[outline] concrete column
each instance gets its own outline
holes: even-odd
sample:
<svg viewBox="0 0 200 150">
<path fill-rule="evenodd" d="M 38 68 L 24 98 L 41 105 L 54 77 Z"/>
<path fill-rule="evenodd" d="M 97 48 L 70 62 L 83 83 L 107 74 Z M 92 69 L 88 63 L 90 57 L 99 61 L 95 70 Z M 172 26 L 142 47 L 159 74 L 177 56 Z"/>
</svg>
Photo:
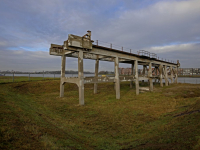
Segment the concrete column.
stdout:
<svg viewBox="0 0 200 150">
<path fill-rule="evenodd" d="M 165 64 L 164 68 L 165 72 L 165 86 L 168 86 L 168 79 L 167 66 Z"/>
<path fill-rule="evenodd" d="M 150 61 L 149 66 L 148 76 L 150 85 L 149 90 L 152 91 L 153 91 L 153 87 L 152 74 L 152 63 Z"/>
<path fill-rule="evenodd" d="M 145 76 L 145 72 L 146 66 L 144 64 L 143 67 L 142 75 Z"/>
<path fill-rule="evenodd" d="M 119 59 L 117 56 L 115 59 L 115 84 L 116 88 L 115 86 L 116 92 L 116 99 L 120 99 L 120 86 L 119 73 Z"/>
<path fill-rule="evenodd" d="M 95 64 L 95 75 L 96 81 L 98 77 L 99 63 L 99 59 L 97 57 Z M 98 93 L 97 92 L 97 83 L 94 83 L 94 94 Z"/>
<path fill-rule="evenodd" d="M 155 81 L 153 82 L 157 83 L 157 79 L 158 73 L 157 75 L 158 67 L 155 67 L 154 70 L 155 74 L 156 78 L 155 76 Z"/>
<path fill-rule="evenodd" d="M 134 63 L 132 63 L 131 66 L 131 75 L 133 75 L 134 69 Z M 133 81 L 131 81 L 130 84 L 130 88 L 133 88 Z"/>
<path fill-rule="evenodd" d="M 78 72 L 79 84 L 78 82 L 79 90 L 79 103 L 80 105 L 84 105 L 84 82 L 83 67 L 83 51 L 79 51 L 78 62 Z"/>
<path fill-rule="evenodd" d="M 64 84 L 63 80 L 65 77 L 65 69 L 66 57 L 67 56 L 63 55 L 61 57 L 61 76 L 60 80 L 61 78 L 60 85 L 60 97 L 64 97 Z"/>
<path fill-rule="evenodd" d="M 176 67 L 175 70 L 175 83 L 178 83 L 178 67 Z"/>
<path fill-rule="evenodd" d="M 134 61 L 135 73 L 135 83 L 136 91 L 136 95 L 139 95 L 139 84 L 138 71 L 138 60 L 136 60 Z"/>
<path fill-rule="evenodd" d="M 172 84 L 173 82 L 173 71 L 172 66 L 170 66 L 170 71 L 171 73 L 170 78 Z"/>
<path fill-rule="evenodd" d="M 159 70 L 160 82 L 160 86 L 163 87 L 163 81 L 162 83 L 163 75 L 163 65 L 159 65 Z"/>
</svg>

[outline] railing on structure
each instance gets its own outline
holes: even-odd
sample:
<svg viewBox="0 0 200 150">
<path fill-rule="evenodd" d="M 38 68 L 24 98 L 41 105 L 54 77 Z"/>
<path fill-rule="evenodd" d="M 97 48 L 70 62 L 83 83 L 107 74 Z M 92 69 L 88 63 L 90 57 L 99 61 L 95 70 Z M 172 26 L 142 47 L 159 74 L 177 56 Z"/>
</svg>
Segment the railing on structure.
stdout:
<svg viewBox="0 0 200 150">
<path fill-rule="evenodd" d="M 95 45 L 104 47 L 109 48 L 111 49 L 109 50 L 117 50 L 127 52 L 131 54 L 135 54 L 141 56 L 143 56 L 159 60 L 170 63 L 175 63 L 175 62 L 171 60 L 172 61 L 165 59 L 159 59 L 159 57 L 157 57 L 157 54 L 148 52 L 149 51 L 141 50 L 140 50 L 136 53 L 134 53 L 133 49 L 128 48 L 121 46 L 110 43 L 97 40 L 95 40 L 97 41 L 92 44 Z"/>
<path fill-rule="evenodd" d="M 114 44 L 110 43 L 97 40 L 96 41 L 96 42 L 92 44 L 99 46 L 110 48 L 111 50 L 114 49 L 112 50 L 117 50 L 127 52 L 133 54 L 137 54 L 135 53 L 134 53 L 132 49 L 121 46 Z"/>
<path fill-rule="evenodd" d="M 157 59 L 157 54 L 148 52 L 148 51 L 143 50 L 139 50 L 138 53 L 138 55 L 147 57 Z"/>
</svg>

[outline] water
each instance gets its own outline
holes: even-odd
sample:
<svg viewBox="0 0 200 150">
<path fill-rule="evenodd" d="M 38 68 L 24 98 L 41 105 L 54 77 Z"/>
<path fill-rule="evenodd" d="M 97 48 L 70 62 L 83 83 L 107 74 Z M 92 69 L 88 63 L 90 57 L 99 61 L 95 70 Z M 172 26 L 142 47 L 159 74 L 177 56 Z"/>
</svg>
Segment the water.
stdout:
<svg viewBox="0 0 200 150">
<path fill-rule="evenodd" d="M 196 84 L 200 84 L 200 78 L 196 78 L 182 77 L 178 77 L 178 83 L 185 83 Z M 31 74 L 30 73 L 30 77 L 43 77 L 43 74 Z M 65 77 L 78 77 L 78 74 L 65 74 Z M 44 78 L 47 77 L 54 78 L 54 74 L 44 74 Z M 14 74 L 14 76 L 21 76 L 28 77 L 29 75 L 29 74 Z M 90 77 L 94 76 L 94 74 L 84 74 L 84 77 Z M 61 75 L 59 74 L 55 74 L 55 78 L 60 78 Z M 5 76 L 13 76 L 13 74 L 5 74 Z M 165 82 L 164 78 L 163 80 L 163 84 Z M 171 83 L 171 81 L 169 78 L 169 82 Z M 101 76 L 100 74 L 99 76 Z"/>
<path fill-rule="evenodd" d="M 51 79 L 51 77 L 54 78 L 54 75 L 55 75 L 55 78 L 60 78 L 61 75 L 60 74 L 30 74 L 30 78 L 31 77 L 43 77 L 43 76 L 44 75 L 44 77 L 50 77 Z M 78 77 L 78 74 L 65 74 L 65 77 Z M 14 76 L 19 76 L 28 77 L 29 75 L 29 74 L 14 74 Z M 94 76 L 94 74 L 84 74 L 84 77 L 89 77 Z M 5 74 L 5 76 L 13 76 L 13 74 Z"/>
<path fill-rule="evenodd" d="M 195 78 L 183 77 L 179 77 L 178 80 L 179 83 L 185 83 L 196 84 L 200 84 L 200 78 Z"/>
</svg>

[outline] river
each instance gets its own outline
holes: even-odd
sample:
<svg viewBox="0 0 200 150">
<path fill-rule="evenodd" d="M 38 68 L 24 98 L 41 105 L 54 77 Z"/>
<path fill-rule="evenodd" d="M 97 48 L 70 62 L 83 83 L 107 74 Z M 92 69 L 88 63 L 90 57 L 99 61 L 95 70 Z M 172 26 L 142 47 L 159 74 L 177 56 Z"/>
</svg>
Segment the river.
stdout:
<svg viewBox="0 0 200 150">
<path fill-rule="evenodd" d="M 184 77 L 178 77 L 178 83 L 185 83 L 196 84 L 200 84 L 200 78 L 196 78 Z M 60 78 L 60 74 L 31 74 L 30 73 L 30 77 L 43 77 L 43 75 L 45 79 L 45 77 L 49 77 L 54 78 L 55 75 L 55 78 Z M 65 77 L 78 77 L 78 74 L 65 74 Z M 28 77 L 29 75 L 29 74 L 14 74 L 14 76 L 23 76 Z M 84 77 L 90 77 L 94 76 L 94 74 L 84 74 Z M 5 76 L 13 76 L 13 74 L 5 74 Z M 165 82 L 164 79 L 163 82 Z M 169 82 L 171 82 L 170 79 Z"/>
</svg>

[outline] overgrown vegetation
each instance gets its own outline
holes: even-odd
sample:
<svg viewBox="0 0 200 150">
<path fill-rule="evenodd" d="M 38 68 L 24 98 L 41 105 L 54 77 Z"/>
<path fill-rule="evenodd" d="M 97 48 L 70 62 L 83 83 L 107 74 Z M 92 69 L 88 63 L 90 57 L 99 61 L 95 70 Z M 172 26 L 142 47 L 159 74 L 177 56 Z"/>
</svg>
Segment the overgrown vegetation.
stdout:
<svg viewBox="0 0 200 150">
<path fill-rule="evenodd" d="M 194 149 L 200 149 L 200 85 L 182 84 L 173 84 L 167 87 L 160 88 L 158 84 L 154 86 L 154 92 L 149 92 L 141 93 L 137 97 L 135 94 L 135 89 L 130 89 L 128 83 L 121 83 L 121 100 L 115 100 L 115 92 L 112 83 L 102 84 L 98 84 L 98 93 L 93 95 L 93 84 L 85 85 L 85 106 L 78 106 L 78 87 L 73 84 L 65 84 L 65 98 L 59 98 L 59 80 L 48 80 L 46 81 L 4 83 L 0 83 L 0 149 L 111 149 L 115 150 L 120 149 L 134 150 L 151 149 L 179 149 L 183 150 Z"/>
</svg>

